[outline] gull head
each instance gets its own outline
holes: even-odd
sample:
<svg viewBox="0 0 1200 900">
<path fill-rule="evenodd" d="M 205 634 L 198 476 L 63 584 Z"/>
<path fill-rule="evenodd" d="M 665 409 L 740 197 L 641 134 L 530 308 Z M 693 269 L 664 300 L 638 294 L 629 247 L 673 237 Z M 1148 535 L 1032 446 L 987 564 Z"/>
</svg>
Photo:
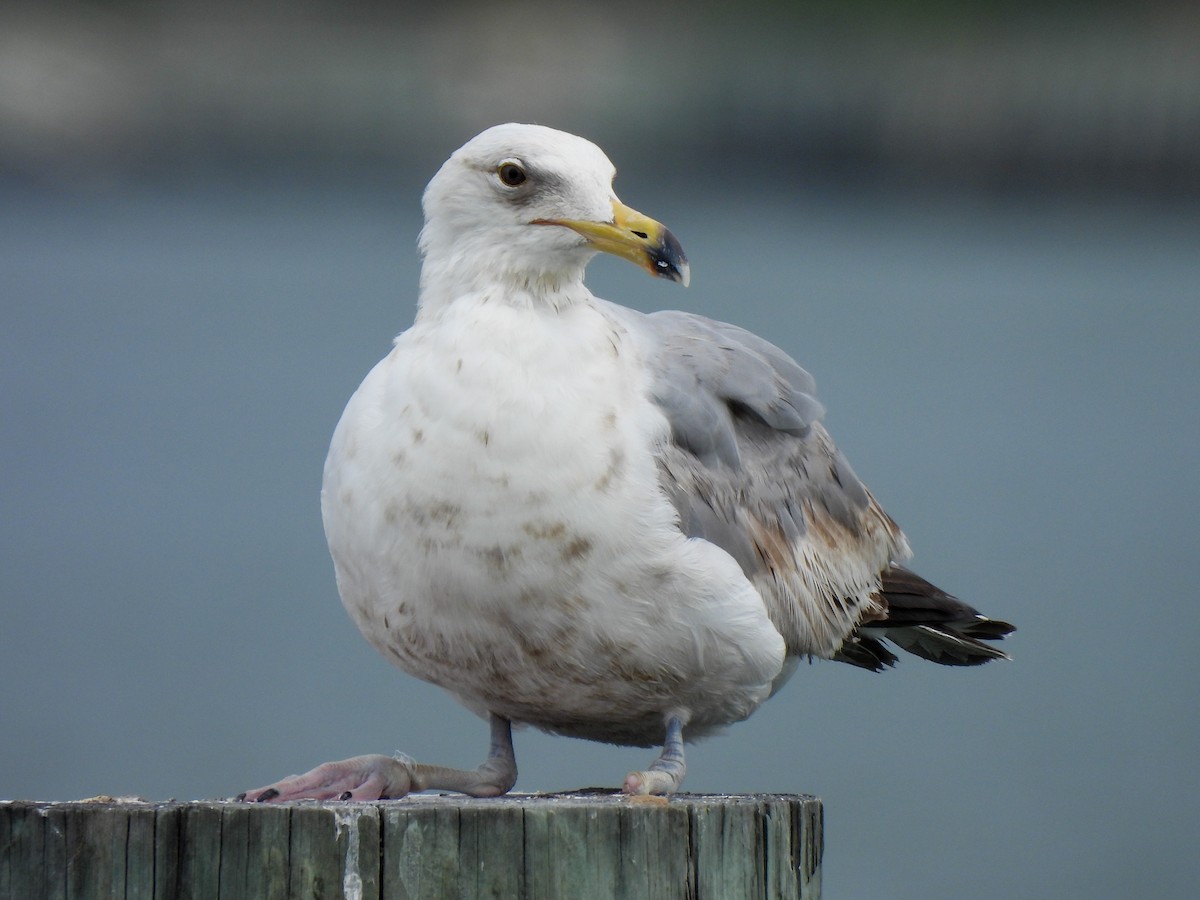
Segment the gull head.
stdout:
<svg viewBox="0 0 1200 900">
<path fill-rule="evenodd" d="M 539 125 L 506 124 L 487 129 L 456 151 L 431 180 L 424 194 L 425 225 L 419 242 L 424 259 L 422 278 L 423 293 L 429 289 L 471 290 L 497 283 L 532 288 L 541 285 L 558 289 L 581 281 L 587 262 L 598 252 L 608 252 L 633 262 L 652 274 L 687 285 L 689 266 L 679 243 L 666 227 L 620 202 L 613 190 L 614 166 L 598 146 L 582 138 Z"/>
</svg>

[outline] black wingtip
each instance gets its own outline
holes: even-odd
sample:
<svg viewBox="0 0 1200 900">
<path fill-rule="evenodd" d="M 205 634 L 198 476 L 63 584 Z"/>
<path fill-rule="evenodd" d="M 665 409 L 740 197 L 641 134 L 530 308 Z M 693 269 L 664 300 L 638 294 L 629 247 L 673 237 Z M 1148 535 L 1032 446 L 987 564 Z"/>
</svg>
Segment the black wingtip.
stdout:
<svg viewBox="0 0 1200 900">
<path fill-rule="evenodd" d="M 893 564 L 883 574 L 879 598 L 887 606 L 884 618 L 864 624 L 863 631 L 880 638 L 885 638 L 907 652 L 941 665 L 956 666 L 977 666 L 996 659 L 1011 659 L 1009 655 L 986 642 L 999 641 L 1016 630 L 1012 624 L 982 615 L 976 609 L 903 567 Z"/>
<path fill-rule="evenodd" d="M 882 672 L 898 663 L 898 658 L 880 641 L 873 637 L 857 633 L 846 640 L 833 658 L 837 661 L 844 662 L 874 672 Z"/>
</svg>

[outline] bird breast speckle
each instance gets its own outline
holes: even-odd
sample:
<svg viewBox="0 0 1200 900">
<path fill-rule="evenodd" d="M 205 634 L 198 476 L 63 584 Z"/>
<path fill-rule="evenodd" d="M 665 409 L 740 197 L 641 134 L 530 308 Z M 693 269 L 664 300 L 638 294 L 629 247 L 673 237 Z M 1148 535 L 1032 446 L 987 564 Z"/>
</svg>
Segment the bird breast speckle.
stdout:
<svg viewBox="0 0 1200 900">
<path fill-rule="evenodd" d="M 694 649 L 707 638 L 686 618 L 702 605 L 674 559 L 685 542 L 659 486 L 651 449 L 665 425 L 646 397 L 641 368 L 620 327 L 589 305 L 553 312 L 488 303 L 445 311 L 436 325 L 416 324 L 368 377 L 349 404 L 334 436 L 326 469 L 323 510 L 343 600 L 358 625 L 378 649 L 413 675 L 443 685 L 474 705 L 557 730 L 584 728 L 588 710 L 600 710 L 630 732 L 660 732 L 663 707 L 679 701 L 681 683 L 703 683 L 704 656 Z M 764 676 L 757 672 L 744 692 L 720 688 L 747 715 Z M 689 597 L 674 620 L 663 621 L 673 594 Z M 735 647 L 735 674 L 745 654 Z"/>
</svg>

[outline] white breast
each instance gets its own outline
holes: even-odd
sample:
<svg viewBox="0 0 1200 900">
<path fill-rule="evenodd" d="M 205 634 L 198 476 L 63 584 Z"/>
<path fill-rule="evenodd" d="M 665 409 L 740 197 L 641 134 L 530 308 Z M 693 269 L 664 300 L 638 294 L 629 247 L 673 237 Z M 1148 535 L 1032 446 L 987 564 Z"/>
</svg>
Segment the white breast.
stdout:
<svg viewBox="0 0 1200 900">
<path fill-rule="evenodd" d="M 666 423 L 646 396 L 640 367 L 623 329 L 590 301 L 555 309 L 461 300 L 432 320 L 417 322 L 368 376 L 345 410 L 330 447 L 322 496 L 325 526 L 344 604 L 368 640 L 403 669 L 454 691 L 471 706 L 558 731 L 624 743 L 657 741 L 664 711 L 684 708 L 698 729 L 744 717 L 763 699 L 782 663 L 783 643 L 767 619 L 760 599 L 729 556 L 705 543 L 684 539 L 661 489 L 651 448 L 666 437 Z"/>
</svg>

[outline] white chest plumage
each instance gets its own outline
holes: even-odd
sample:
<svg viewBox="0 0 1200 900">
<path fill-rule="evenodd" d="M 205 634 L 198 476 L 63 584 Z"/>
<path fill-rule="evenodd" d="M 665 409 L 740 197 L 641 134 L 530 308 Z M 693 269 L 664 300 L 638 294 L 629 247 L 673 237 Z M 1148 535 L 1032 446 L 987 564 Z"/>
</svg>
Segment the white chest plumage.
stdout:
<svg viewBox="0 0 1200 900">
<path fill-rule="evenodd" d="M 461 301 L 429 321 L 419 320 L 373 370 L 350 401 L 334 436 L 325 470 L 323 514 L 343 601 L 368 640 L 403 669 L 448 688 L 474 708 L 585 737 L 651 743 L 661 734 L 663 712 L 672 705 L 690 707 L 691 718 L 721 724 L 749 714 L 781 664 L 782 648 L 748 582 L 722 552 L 688 541 L 673 527 L 674 511 L 661 493 L 651 448 L 665 437 L 666 424 L 646 395 L 635 348 L 621 327 L 590 301 L 558 309 Z M 746 647 L 762 648 L 761 657 L 747 662 Z"/>
</svg>

